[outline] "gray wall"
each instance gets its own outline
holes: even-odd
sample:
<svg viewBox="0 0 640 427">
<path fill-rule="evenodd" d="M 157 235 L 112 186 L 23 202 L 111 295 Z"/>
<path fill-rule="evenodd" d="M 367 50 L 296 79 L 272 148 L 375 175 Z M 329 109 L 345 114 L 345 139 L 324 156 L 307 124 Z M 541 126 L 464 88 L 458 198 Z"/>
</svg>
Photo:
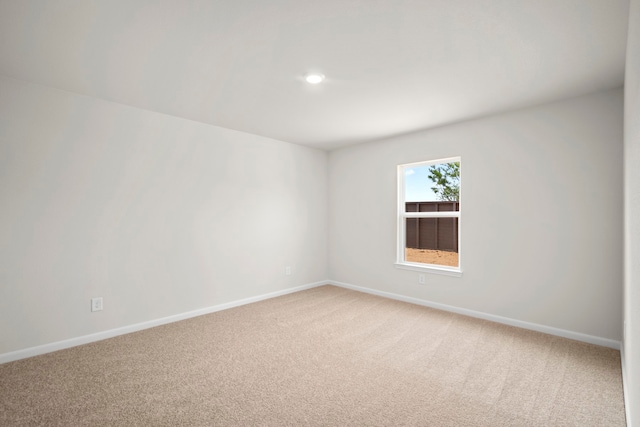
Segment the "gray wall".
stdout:
<svg viewBox="0 0 640 427">
<path fill-rule="evenodd" d="M 630 7 L 629 33 L 627 47 L 625 93 L 625 141 L 624 145 L 625 163 L 625 174 L 624 178 L 625 190 L 625 253 L 624 320 L 626 324 L 626 331 L 623 348 L 626 374 L 627 409 L 635 426 L 640 425 L 640 0 L 631 0 Z"/>
<path fill-rule="evenodd" d="M 0 77 L 0 354 L 129 325 L 322 280 L 327 278 L 326 261 L 327 154 L 321 151 L 220 128 Z M 90 313 L 90 297 L 103 296 L 105 311 Z M 293 276 L 284 276 L 285 266 L 293 266 Z"/>
<path fill-rule="evenodd" d="M 623 93 L 618 89 L 565 101 L 332 151 L 329 157 L 329 275 L 334 280 L 354 285 L 613 340 L 621 340 L 623 247 L 622 226 L 623 189 L 622 185 Z M 463 278 L 427 274 L 427 285 L 418 285 L 418 272 L 394 269 L 396 253 L 396 165 L 444 158 L 462 156 L 461 251 Z"/>
</svg>

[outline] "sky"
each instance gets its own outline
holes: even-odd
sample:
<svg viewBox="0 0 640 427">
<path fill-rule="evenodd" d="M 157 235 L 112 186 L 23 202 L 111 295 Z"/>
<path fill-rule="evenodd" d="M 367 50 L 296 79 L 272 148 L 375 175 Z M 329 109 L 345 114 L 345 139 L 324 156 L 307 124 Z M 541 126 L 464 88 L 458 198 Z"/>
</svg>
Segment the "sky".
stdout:
<svg viewBox="0 0 640 427">
<path fill-rule="evenodd" d="M 419 166 L 410 168 L 405 170 L 405 201 L 436 201 L 438 200 L 436 196 L 430 189 L 435 185 L 428 177 L 429 164 L 424 166 Z"/>
</svg>

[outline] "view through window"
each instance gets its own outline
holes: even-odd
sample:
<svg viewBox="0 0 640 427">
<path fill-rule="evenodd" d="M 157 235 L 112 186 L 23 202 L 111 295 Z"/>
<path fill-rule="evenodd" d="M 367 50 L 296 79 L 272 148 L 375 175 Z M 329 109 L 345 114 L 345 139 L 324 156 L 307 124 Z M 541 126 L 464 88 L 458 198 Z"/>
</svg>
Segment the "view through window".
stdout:
<svg viewBox="0 0 640 427">
<path fill-rule="evenodd" d="M 398 166 L 399 168 L 399 184 L 398 259 L 399 263 L 427 267 L 435 267 L 460 271 L 460 235 L 459 231 L 460 209 L 460 174 L 461 166 L 460 157 Z"/>
</svg>

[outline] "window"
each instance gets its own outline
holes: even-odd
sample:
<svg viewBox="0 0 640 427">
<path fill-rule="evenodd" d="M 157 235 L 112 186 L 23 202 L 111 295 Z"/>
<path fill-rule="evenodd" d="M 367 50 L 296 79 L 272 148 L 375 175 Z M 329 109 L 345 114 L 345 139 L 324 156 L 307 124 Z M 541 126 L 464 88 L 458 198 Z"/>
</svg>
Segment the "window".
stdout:
<svg viewBox="0 0 640 427">
<path fill-rule="evenodd" d="M 461 275 L 460 238 L 460 219 L 461 157 L 436 160 L 402 165 L 398 166 L 398 250 L 396 267 L 459 276 Z"/>
</svg>

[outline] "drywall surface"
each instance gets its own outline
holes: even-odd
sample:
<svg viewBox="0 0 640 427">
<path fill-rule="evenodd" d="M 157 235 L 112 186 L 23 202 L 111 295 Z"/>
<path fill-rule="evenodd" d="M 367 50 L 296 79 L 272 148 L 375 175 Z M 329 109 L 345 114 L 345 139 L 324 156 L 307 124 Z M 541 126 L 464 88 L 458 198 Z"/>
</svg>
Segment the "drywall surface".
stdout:
<svg viewBox="0 0 640 427">
<path fill-rule="evenodd" d="M 327 152 L 215 127 L 2 77 L 0 79 L 0 354 L 134 324 L 317 281 L 327 278 Z M 104 297 L 104 311 L 90 312 L 90 297 Z M 285 266 L 292 266 L 292 275 L 285 276 Z"/>
<path fill-rule="evenodd" d="M 626 373 L 625 378 L 626 397 L 628 405 L 627 412 L 630 416 L 629 425 L 640 426 L 640 0 L 631 0 L 630 5 L 630 15 L 627 49 L 625 93 L 624 159 L 625 209 L 625 255 L 624 320 L 626 324 L 626 332 L 623 347 Z"/>
<path fill-rule="evenodd" d="M 333 151 L 329 154 L 329 274 L 333 280 L 378 290 L 613 340 L 621 340 L 623 248 L 622 225 L 623 190 L 622 186 L 623 92 L 617 89 L 560 102 Z M 427 274 L 426 284 L 419 285 L 417 272 L 396 269 L 397 164 L 462 156 L 461 235 L 462 278 Z"/>
</svg>

